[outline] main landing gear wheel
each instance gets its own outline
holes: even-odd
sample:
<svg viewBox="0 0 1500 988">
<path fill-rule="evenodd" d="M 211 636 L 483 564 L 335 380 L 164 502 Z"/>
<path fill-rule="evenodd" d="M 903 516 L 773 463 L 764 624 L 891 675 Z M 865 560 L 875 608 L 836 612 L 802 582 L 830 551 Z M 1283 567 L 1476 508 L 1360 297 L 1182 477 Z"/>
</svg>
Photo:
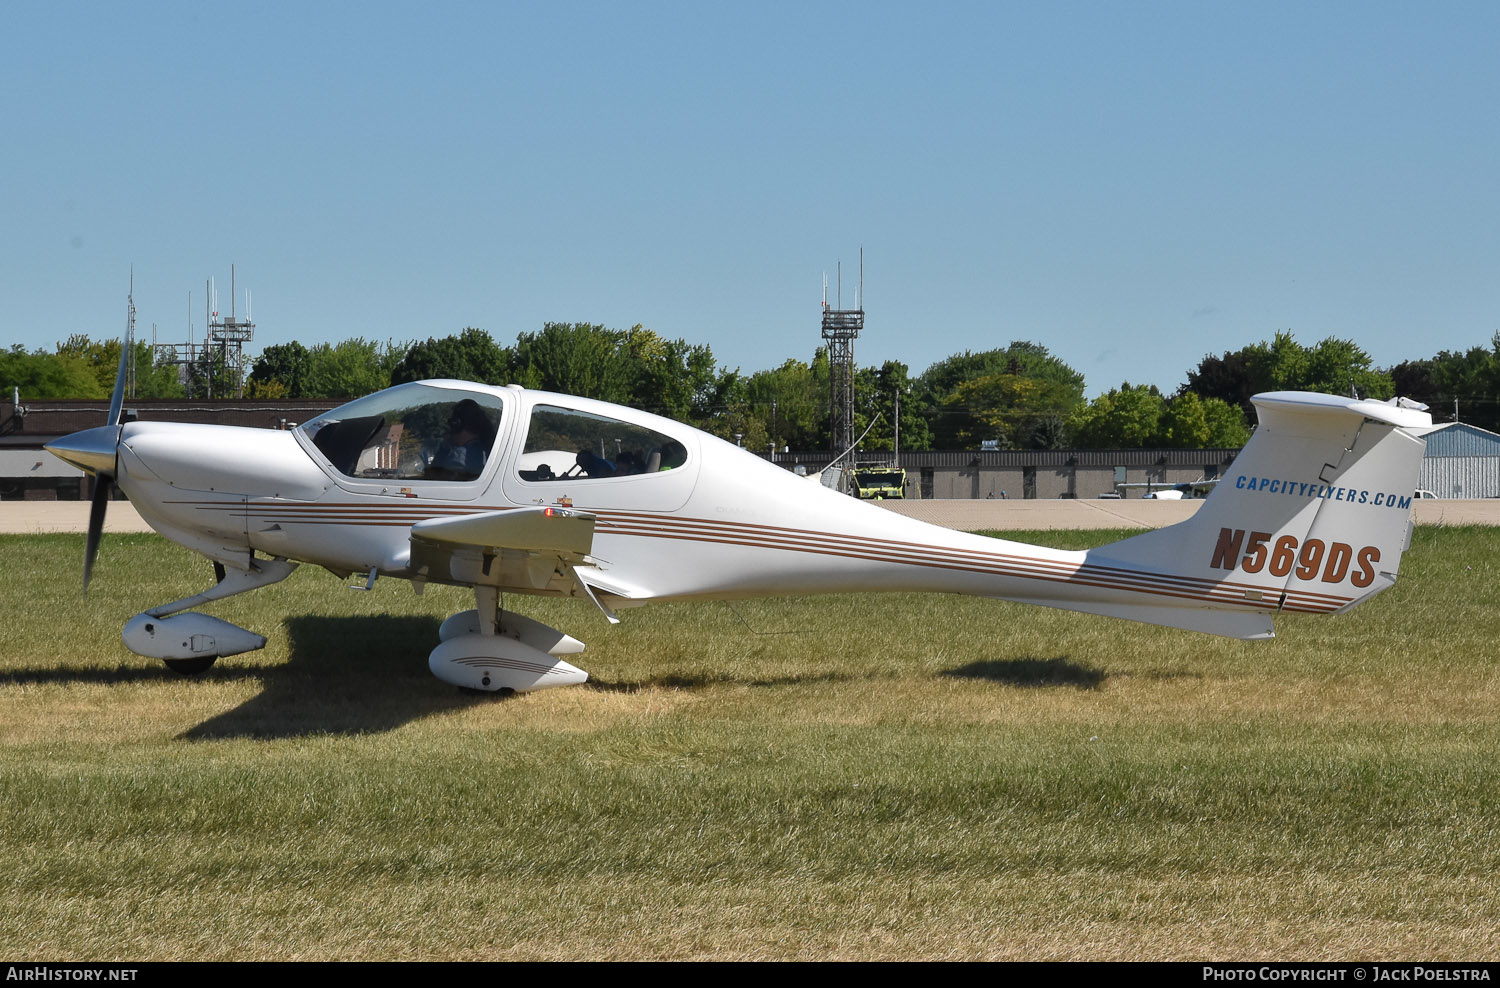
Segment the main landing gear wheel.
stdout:
<svg viewBox="0 0 1500 988">
<path fill-rule="evenodd" d="M 429 668 L 441 680 L 454 686 L 491 693 L 524 692 L 551 687 L 581 684 L 587 680 L 587 673 L 563 660 L 525 643 L 505 636 L 474 633 L 457 635 L 439 644 L 429 655 Z"/>
<path fill-rule="evenodd" d="M 517 695 L 517 691 L 508 687 L 503 687 L 498 690 L 460 686 L 456 690 L 463 695 L 483 696 L 488 698 L 507 699 Z"/>
<path fill-rule="evenodd" d="M 198 657 L 175 659 L 163 659 L 169 669 L 181 675 L 198 675 L 206 671 L 215 663 L 217 656 L 202 656 Z"/>
</svg>

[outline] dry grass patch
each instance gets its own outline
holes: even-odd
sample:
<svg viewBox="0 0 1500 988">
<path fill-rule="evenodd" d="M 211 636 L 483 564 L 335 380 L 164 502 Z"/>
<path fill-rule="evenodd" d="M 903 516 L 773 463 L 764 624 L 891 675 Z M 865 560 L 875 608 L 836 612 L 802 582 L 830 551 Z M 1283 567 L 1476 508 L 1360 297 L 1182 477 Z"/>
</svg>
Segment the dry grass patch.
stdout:
<svg viewBox="0 0 1500 988">
<path fill-rule="evenodd" d="M 467 595 L 434 587 L 422 598 L 390 580 L 355 594 L 315 571 L 210 610 L 272 637 L 265 652 L 227 659 L 195 681 L 124 653 L 118 628 L 141 607 L 193 592 L 208 572 L 157 538 L 108 536 L 88 605 L 76 594 L 81 538 L 47 536 L 0 539 L 7 566 L 28 577 L 0 588 L 6 622 L 0 668 L 0 808 L 0 953 L 27 958 L 906 958 L 1481 957 L 1493 952 L 1500 903 L 1491 886 L 1500 866 L 1495 579 L 1500 530 L 1421 529 L 1396 589 L 1347 616 L 1283 620 L 1275 642 L 1241 643 L 990 601 L 921 596 L 831 597 L 648 608 L 609 630 L 589 606 L 563 601 L 510 601 L 589 642 L 590 685 L 501 701 L 461 696 L 431 677 L 424 662 L 442 616 L 470 606 Z M 1110 534 L 1046 533 L 1076 545 Z"/>
</svg>

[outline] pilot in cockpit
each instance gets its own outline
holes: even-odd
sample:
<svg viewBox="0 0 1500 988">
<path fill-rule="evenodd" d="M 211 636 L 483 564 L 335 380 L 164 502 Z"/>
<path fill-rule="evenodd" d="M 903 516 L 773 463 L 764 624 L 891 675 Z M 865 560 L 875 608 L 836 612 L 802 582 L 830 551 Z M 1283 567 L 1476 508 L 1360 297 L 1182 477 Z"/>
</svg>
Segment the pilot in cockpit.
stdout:
<svg viewBox="0 0 1500 988">
<path fill-rule="evenodd" d="M 454 405 L 448 421 L 448 435 L 428 466 L 427 477 L 437 479 L 472 480 L 481 474 L 495 438 L 493 429 L 488 418 L 478 403 L 471 399 L 463 399 Z"/>
</svg>

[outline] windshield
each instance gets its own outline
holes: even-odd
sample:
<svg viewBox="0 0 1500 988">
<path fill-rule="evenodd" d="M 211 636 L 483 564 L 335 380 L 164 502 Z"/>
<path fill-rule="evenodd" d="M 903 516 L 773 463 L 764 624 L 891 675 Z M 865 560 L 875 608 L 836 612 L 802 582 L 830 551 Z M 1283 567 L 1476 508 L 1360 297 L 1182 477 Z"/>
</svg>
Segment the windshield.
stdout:
<svg viewBox="0 0 1500 988">
<path fill-rule="evenodd" d="M 490 394 L 413 384 L 398 386 L 345 404 L 305 423 L 300 429 L 338 472 L 357 479 L 467 481 L 480 477 L 494 448 L 503 406 L 500 398 Z"/>
</svg>

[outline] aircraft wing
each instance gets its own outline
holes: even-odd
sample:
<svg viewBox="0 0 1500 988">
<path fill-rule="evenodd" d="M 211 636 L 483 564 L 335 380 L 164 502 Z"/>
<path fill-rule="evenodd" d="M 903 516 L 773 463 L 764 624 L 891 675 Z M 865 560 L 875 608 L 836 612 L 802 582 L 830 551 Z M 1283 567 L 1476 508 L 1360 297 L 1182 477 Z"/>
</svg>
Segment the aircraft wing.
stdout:
<svg viewBox="0 0 1500 988">
<path fill-rule="evenodd" d="M 1114 489 L 1118 492 L 1136 489 L 1146 489 L 1146 497 L 1160 496 L 1163 492 L 1167 496 L 1160 499 L 1175 499 L 1179 497 L 1207 497 L 1206 493 L 1219 483 L 1221 478 L 1201 479 L 1188 482 L 1122 482 L 1114 484 Z"/>
<path fill-rule="evenodd" d="M 567 508 L 550 506 L 490 511 L 428 519 L 414 524 L 411 529 L 411 562 L 416 571 L 444 581 L 490 585 L 519 592 L 548 592 L 588 596 L 613 623 L 618 620 L 598 597 L 595 589 L 625 600 L 649 595 L 602 575 L 591 552 L 595 526 L 595 515 Z"/>
<path fill-rule="evenodd" d="M 591 548 L 595 523 L 594 514 L 557 507 L 537 507 L 483 512 L 424 520 L 412 525 L 411 536 L 414 542 L 419 539 L 451 546 L 467 546 L 544 553 L 575 562 L 584 562 Z"/>
</svg>

